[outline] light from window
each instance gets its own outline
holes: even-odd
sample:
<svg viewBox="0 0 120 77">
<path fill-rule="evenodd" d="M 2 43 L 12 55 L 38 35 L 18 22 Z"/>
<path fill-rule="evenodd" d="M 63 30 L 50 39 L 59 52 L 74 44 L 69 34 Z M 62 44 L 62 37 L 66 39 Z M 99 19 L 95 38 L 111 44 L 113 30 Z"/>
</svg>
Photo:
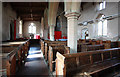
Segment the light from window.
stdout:
<svg viewBox="0 0 120 77">
<path fill-rule="evenodd" d="M 101 36 L 102 34 L 102 22 L 101 20 L 98 24 L 98 36 Z"/>
<path fill-rule="evenodd" d="M 29 33 L 36 34 L 36 27 L 34 23 L 31 23 L 29 26 Z"/>
<path fill-rule="evenodd" d="M 106 5 L 106 1 L 104 1 L 100 3 L 99 11 L 100 10 L 101 10 L 105 9 Z"/>
<path fill-rule="evenodd" d="M 103 25 L 103 35 L 106 36 L 107 34 L 107 20 L 104 20 Z"/>
<path fill-rule="evenodd" d="M 19 34 L 22 34 L 22 21 L 19 21 Z"/>
<path fill-rule="evenodd" d="M 100 18 L 100 20 L 98 23 L 98 36 L 106 36 L 107 34 L 107 20 L 101 20 L 102 18 Z M 103 17 L 103 15 L 101 16 Z"/>
</svg>

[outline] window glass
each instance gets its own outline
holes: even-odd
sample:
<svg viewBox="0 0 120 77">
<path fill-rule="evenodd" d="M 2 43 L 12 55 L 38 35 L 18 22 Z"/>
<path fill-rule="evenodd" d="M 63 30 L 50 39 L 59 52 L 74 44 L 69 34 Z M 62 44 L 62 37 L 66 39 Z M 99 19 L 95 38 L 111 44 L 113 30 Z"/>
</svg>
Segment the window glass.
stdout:
<svg viewBox="0 0 120 77">
<path fill-rule="evenodd" d="M 100 21 L 98 23 L 98 36 L 107 36 L 107 20 L 105 20 L 103 19 L 104 15 L 103 14 L 100 18 Z"/>
<path fill-rule="evenodd" d="M 22 34 L 22 21 L 19 21 L 19 34 Z"/>
<path fill-rule="evenodd" d="M 102 22 L 101 20 L 98 24 L 98 36 L 101 36 L 102 34 Z"/>
<path fill-rule="evenodd" d="M 29 26 L 29 30 L 28 28 L 29 33 L 36 34 L 36 27 L 34 23 L 31 23 Z"/>
<path fill-rule="evenodd" d="M 102 10 L 106 8 L 106 1 L 102 1 L 104 2 L 101 2 L 99 6 L 99 10 Z"/>
<path fill-rule="evenodd" d="M 103 23 L 103 35 L 107 35 L 107 21 L 106 19 Z"/>
</svg>

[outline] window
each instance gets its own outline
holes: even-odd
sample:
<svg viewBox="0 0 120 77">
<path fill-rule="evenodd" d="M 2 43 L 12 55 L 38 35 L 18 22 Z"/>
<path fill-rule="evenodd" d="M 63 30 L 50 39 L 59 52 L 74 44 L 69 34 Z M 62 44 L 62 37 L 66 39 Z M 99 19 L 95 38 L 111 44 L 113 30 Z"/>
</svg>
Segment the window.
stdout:
<svg viewBox="0 0 120 77">
<path fill-rule="evenodd" d="M 19 34 L 22 34 L 22 21 L 19 21 Z"/>
<path fill-rule="evenodd" d="M 36 27 L 34 23 L 31 23 L 29 26 L 29 33 L 36 34 Z"/>
<path fill-rule="evenodd" d="M 83 28 L 85 29 L 82 29 L 82 39 L 88 39 L 88 35 L 87 37 L 88 33 L 88 29 L 87 28 Z"/>
<path fill-rule="evenodd" d="M 56 21 L 55 31 L 60 31 L 61 26 L 59 16 L 58 18 L 57 16 Z"/>
<path fill-rule="evenodd" d="M 98 23 L 98 36 L 106 36 L 107 34 L 107 20 L 103 20 L 104 15 L 101 16 L 103 17 L 101 17 L 99 22 Z"/>
<path fill-rule="evenodd" d="M 106 1 L 102 1 L 104 2 L 101 2 L 99 6 L 99 10 L 101 10 L 105 9 L 106 5 Z"/>
</svg>

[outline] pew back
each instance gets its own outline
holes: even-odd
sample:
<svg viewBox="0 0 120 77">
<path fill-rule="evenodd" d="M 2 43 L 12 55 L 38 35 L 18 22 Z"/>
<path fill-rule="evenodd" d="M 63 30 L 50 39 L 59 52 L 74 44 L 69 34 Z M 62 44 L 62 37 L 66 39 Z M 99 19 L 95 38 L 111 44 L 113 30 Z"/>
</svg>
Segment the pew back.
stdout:
<svg viewBox="0 0 120 77">
<path fill-rule="evenodd" d="M 0 48 L 1 51 L 2 49 L 2 53 L 0 55 L 0 59 L 2 59 L 2 68 L 0 70 L 2 70 L 6 69 L 6 75 L 9 77 L 11 75 L 15 75 L 16 71 L 16 56 L 17 48 L 15 47 L 2 47 L 4 48 Z"/>
<path fill-rule="evenodd" d="M 66 46 L 66 41 L 65 43 L 63 42 L 59 42 L 57 43 L 45 43 L 45 56 L 46 62 L 48 60 L 48 56 L 49 46 L 56 47 L 62 46 Z"/>
<path fill-rule="evenodd" d="M 113 66 L 115 64 L 119 63 L 120 59 L 119 61 L 120 52 L 120 48 L 112 48 L 114 49 L 109 49 L 101 50 L 90 52 L 85 52 L 70 54 L 63 54 L 63 55 L 57 52 L 56 67 L 56 75 L 63 75 L 65 77 L 67 75 L 76 75 L 78 72 L 80 76 L 81 73 L 87 72 L 89 74 L 93 74 L 100 71 Z M 108 64 L 105 63 L 109 62 L 108 63 Z"/>
<path fill-rule="evenodd" d="M 104 49 L 104 45 L 88 45 L 85 44 L 81 45 L 81 52 L 93 51 L 97 50 Z"/>
<path fill-rule="evenodd" d="M 58 52 L 62 54 L 69 54 L 70 52 L 69 48 L 70 50 L 70 48 L 66 46 L 60 45 L 62 46 L 49 46 L 49 56 L 48 61 L 49 67 L 51 72 L 55 71 L 55 65 L 56 53 Z"/>
</svg>

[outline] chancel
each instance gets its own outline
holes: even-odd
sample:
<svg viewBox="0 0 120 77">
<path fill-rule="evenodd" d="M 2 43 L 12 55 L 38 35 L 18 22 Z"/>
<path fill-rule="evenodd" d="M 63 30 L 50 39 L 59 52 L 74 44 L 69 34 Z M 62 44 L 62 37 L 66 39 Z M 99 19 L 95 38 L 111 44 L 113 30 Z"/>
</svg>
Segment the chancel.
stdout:
<svg viewBox="0 0 120 77">
<path fill-rule="evenodd" d="M 120 26 L 119 22 L 120 12 L 120 2 L 118 1 L 111 2 L 108 0 L 102 0 L 85 2 L 84 0 L 72 0 L 68 1 L 64 0 L 60 2 L 60 0 L 54 1 L 56 0 L 48 0 L 40 2 L 35 0 L 30 0 L 34 2 L 30 2 L 19 2 L 14 2 L 0 2 L 0 31 L 1 35 L 0 42 L 1 40 L 0 47 L 0 76 L 3 77 L 20 77 L 24 76 L 33 77 L 39 77 L 43 76 L 48 77 L 52 76 L 55 77 L 83 77 L 119 77 L 120 75 Z"/>
</svg>

